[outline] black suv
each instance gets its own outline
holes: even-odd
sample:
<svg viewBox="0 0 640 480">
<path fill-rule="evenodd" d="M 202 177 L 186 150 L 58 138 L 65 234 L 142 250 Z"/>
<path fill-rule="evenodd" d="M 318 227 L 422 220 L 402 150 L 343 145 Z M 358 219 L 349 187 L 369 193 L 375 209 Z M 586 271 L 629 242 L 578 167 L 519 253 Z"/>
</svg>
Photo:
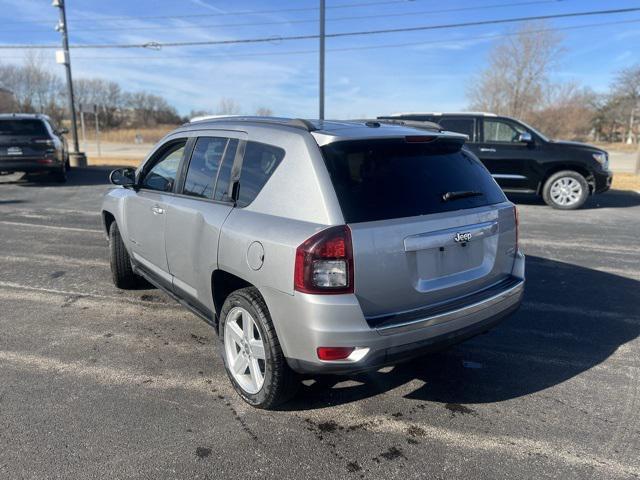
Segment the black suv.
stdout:
<svg viewBox="0 0 640 480">
<path fill-rule="evenodd" d="M 602 193 L 610 189 L 613 174 L 609 169 L 607 152 L 587 144 L 548 139 L 544 135 L 522 122 L 511 118 L 488 113 L 470 113 L 409 113 L 378 117 L 382 119 L 437 123 L 445 130 L 467 134 L 468 138 L 467 148 L 478 156 L 505 192 L 534 193 L 541 196 L 548 205 L 560 209 L 576 209 L 583 205 L 590 194 Z"/>
<path fill-rule="evenodd" d="M 61 183 L 66 181 L 66 173 L 69 166 L 68 151 L 66 141 L 62 135 L 67 133 L 67 129 L 56 129 L 46 115 L 34 114 L 0 114 L 0 174 L 7 174 L 16 172 L 35 173 L 48 173 L 53 180 Z"/>
</svg>

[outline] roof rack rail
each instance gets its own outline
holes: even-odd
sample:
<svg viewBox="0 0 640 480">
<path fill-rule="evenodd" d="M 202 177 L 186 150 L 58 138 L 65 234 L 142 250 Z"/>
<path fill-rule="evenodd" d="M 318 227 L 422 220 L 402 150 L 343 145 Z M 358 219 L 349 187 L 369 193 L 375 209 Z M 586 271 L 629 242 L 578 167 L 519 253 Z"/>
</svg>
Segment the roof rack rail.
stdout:
<svg viewBox="0 0 640 480">
<path fill-rule="evenodd" d="M 261 123 L 285 126 L 289 126 L 306 130 L 306 131 L 311 132 L 319 129 L 310 121 L 298 118 L 294 119 L 274 117 L 250 116 L 209 116 L 197 117 L 188 122 L 189 124 L 193 122 L 248 122 Z"/>
</svg>

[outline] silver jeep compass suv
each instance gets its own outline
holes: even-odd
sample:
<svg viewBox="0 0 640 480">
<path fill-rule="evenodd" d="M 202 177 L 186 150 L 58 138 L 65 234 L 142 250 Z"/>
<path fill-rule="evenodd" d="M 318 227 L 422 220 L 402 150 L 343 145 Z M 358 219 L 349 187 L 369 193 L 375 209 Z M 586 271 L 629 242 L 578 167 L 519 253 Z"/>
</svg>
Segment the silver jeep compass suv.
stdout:
<svg viewBox="0 0 640 480">
<path fill-rule="evenodd" d="M 524 290 L 524 257 L 518 250 L 517 213 L 480 161 L 463 147 L 466 136 L 442 131 L 436 126 L 409 127 L 401 121 L 318 122 L 260 117 L 229 117 L 190 122 L 164 137 L 138 169 L 119 169 L 111 173 L 111 182 L 122 187 L 113 189 L 103 198 L 102 217 L 109 240 L 114 283 L 121 288 L 133 287 L 141 277 L 164 290 L 217 328 L 226 370 L 235 390 L 251 405 L 269 409 L 293 396 L 301 374 L 350 373 L 395 363 L 482 333 L 519 307 Z"/>
</svg>

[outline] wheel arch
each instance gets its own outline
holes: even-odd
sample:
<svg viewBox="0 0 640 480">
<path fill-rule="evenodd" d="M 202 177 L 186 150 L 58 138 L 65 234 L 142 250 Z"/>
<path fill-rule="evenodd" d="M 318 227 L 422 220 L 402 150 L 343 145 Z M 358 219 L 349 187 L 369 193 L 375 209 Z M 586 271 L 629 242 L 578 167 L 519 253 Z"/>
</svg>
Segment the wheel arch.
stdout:
<svg viewBox="0 0 640 480">
<path fill-rule="evenodd" d="M 541 180 L 538 185 L 536 194 L 541 195 L 545 184 L 552 175 L 562 171 L 573 171 L 583 176 L 587 182 L 589 189 L 589 194 L 593 193 L 595 186 L 595 181 L 592 172 L 585 166 L 581 164 L 567 162 L 569 163 L 552 164 L 545 172 Z"/>
<path fill-rule="evenodd" d="M 230 294 L 237 290 L 248 287 L 258 288 L 248 281 L 234 274 L 222 269 L 215 269 L 211 275 L 211 291 L 215 313 L 215 327 L 218 328 L 219 322 L 219 316 L 225 301 Z"/>
<path fill-rule="evenodd" d="M 106 237 L 108 238 L 111 225 L 115 220 L 115 215 L 107 210 L 103 210 L 102 213 L 102 221 L 103 227 L 105 231 Z"/>
</svg>

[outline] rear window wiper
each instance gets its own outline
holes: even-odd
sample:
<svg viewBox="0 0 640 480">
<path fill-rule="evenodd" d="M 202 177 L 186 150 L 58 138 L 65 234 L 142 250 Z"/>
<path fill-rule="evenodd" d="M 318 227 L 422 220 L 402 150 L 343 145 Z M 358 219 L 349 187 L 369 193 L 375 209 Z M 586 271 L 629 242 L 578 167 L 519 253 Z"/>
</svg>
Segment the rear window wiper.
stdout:
<svg viewBox="0 0 640 480">
<path fill-rule="evenodd" d="M 477 191 L 454 191 L 452 192 L 447 192 L 442 195 L 442 201 L 448 201 L 484 195 L 483 192 Z"/>
</svg>

